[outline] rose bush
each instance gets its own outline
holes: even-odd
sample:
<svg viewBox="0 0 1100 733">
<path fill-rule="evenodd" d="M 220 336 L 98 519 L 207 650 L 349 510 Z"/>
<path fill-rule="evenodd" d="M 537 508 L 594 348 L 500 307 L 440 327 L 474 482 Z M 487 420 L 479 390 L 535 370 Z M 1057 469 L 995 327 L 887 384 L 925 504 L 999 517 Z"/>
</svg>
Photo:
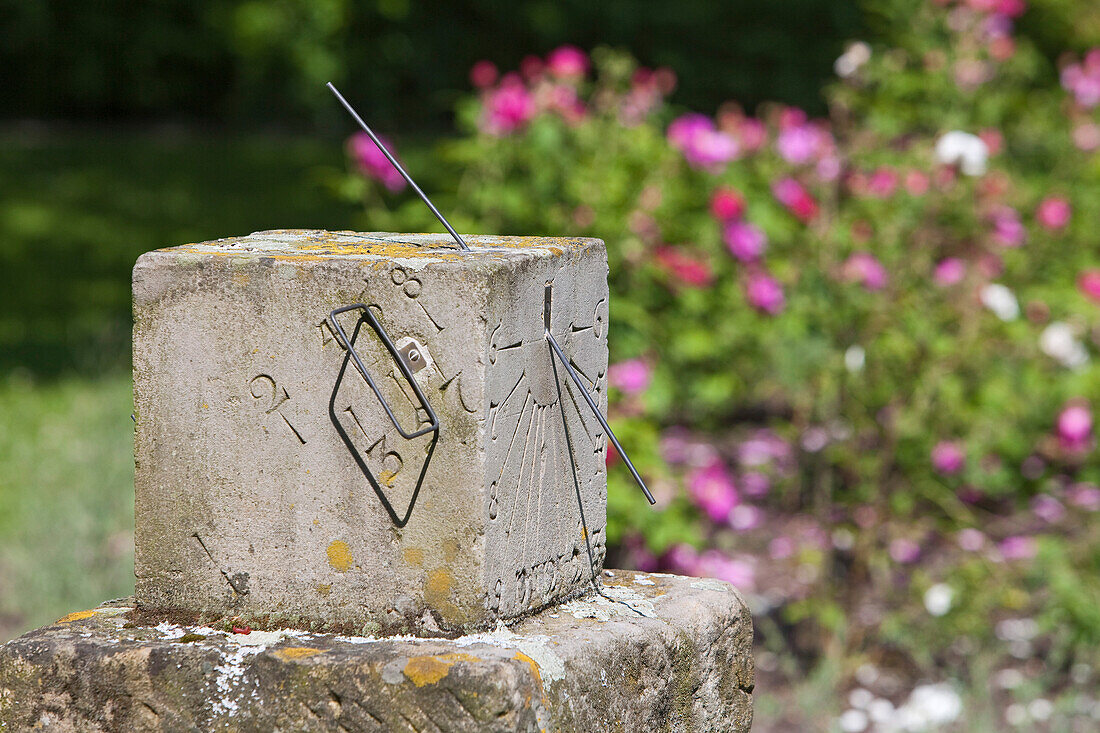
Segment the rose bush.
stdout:
<svg viewBox="0 0 1100 733">
<path fill-rule="evenodd" d="M 823 630 L 817 651 L 839 641 L 856 657 L 884 640 L 913 639 L 914 628 L 949 629 L 980 642 L 992 639 L 990 615 L 1033 613 L 1065 659 L 1082 654 L 1077 641 L 1100 641 L 1100 552 L 1088 517 L 1100 508 L 1100 460 L 1095 449 L 1093 411 L 1100 402 L 1100 274 L 1095 236 L 1100 207 L 1100 49 L 1052 66 L 1013 26 L 1026 7 L 1022 0 L 881 0 L 867 4 L 882 22 L 881 44 L 853 43 L 837 61 L 828 119 L 811 119 L 801 110 L 774 104 L 750 113 L 729 102 L 712 115 L 675 110 L 666 102 L 677 81 L 670 70 L 640 68 L 622 51 L 563 48 L 504 74 L 485 61 L 470 74 L 477 92 L 458 106 L 462 136 L 442 144 L 431 175 L 434 191 L 455 191 L 445 208 L 461 231 L 603 237 L 608 246 L 612 295 L 609 381 L 612 421 L 660 501 L 654 513 L 610 455 L 609 534 L 622 563 L 726 578 L 755 596 L 758 610 L 780 606 L 783 623 L 812 623 Z M 388 193 L 386 176 L 366 190 L 372 229 L 432 227 L 420 203 Z M 956 634 L 922 635 L 914 659 L 957 654 Z M 937 611 L 914 619 L 911 608 L 884 600 L 900 592 L 919 610 L 928 591 Z"/>
</svg>

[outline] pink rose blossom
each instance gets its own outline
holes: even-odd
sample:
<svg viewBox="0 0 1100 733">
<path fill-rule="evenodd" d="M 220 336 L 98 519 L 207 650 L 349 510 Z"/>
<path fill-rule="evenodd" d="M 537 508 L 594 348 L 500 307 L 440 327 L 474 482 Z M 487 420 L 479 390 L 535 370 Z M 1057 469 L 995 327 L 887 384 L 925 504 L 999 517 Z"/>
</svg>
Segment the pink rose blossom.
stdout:
<svg viewBox="0 0 1100 733">
<path fill-rule="evenodd" d="M 1036 555 L 1037 549 L 1036 541 L 1033 537 L 1023 536 L 1010 536 L 1001 541 L 998 545 L 998 549 L 1003 559 L 1008 561 L 1021 560 L 1027 560 L 1032 558 Z"/>
<path fill-rule="evenodd" d="M 1085 152 L 1092 152 L 1100 148 L 1100 125 L 1090 122 L 1076 126 L 1072 134 L 1074 143 L 1077 148 Z"/>
<path fill-rule="evenodd" d="M 1004 247 L 1014 248 L 1022 245 L 1026 239 L 1027 232 L 1014 209 L 1008 206 L 998 207 L 991 217 L 993 226 L 992 239 Z"/>
<path fill-rule="evenodd" d="M 914 196 L 922 196 L 928 192 L 930 185 L 930 179 L 928 175 L 920 171 L 910 170 L 905 174 L 904 184 L 908 192 Z"/>
<path fill-rule="evenodd" d="M 740 503 L 737 490 L 732 477 L 720 461 L 715 460 L 705 466 L 694 470 L 688 475 L 688 493 L 697 506 L 715 523 L 725 523 L 732 509 Z"/>
<path fill-rule="evenodd" d="M 564 45 L 551 52 L 547 57 L 546 64 L 549 73 L 560 78 L 573 78 L 585 76 L 589 68 L 589 60 L 587 54 L 577 47 L 570 45 Z"/>
<path fill-rule="evenodd" d="M 470 74 L 470 81 L 476 88 L 483 89 L 492 86 L 496 81 L 498 77 L 498 71 L 496 66 L 491 62 L 487 60 L 482 60 L 477 62 L 471 67 Z"/>
<path fill-rule="evenodd" d="M 945 287 L 959 283 L 965 277 L 966 271 L 966 264 L 961 258 L 950 257 L 943 260 L 937 264 L 933 272 L 933 280 L 938 286 Z"/>
<path fill-rule="evenodd" d="M 710 210 L 714 218 L 720 222 L 727 222 L 741 218 L 745 209 L 745 201 L 743 197 L 738 191 L 728 188 L 719 188 L 713 193 L 710 203 Z"/>
<path fill-rule="evenodd" d="M 689 113 L 673 121 L 668 128 L 667 135 L 670 144 L 681 151 L 688 162 L 694 168 L 712 171 L 717 171 L 725 164 L 737 157 L 739 149 L 736 139 L 726 133 L 718 130 L 711 119 L 698 113 Z"/>
<path fill-rule="evenodd" d="M 1041 225 L 1049 230 L 1056 230 L 1064 228 L 1069 222 L 1071 217 L 1071 205 L 1066 199 L 1059 197 L 1048 197 L 1041 202 L 1036 211 L 1036 219 Z"/>
<path fill-rule="evenodd" d="M 1093 484 L 1087 483 L 1076 483 L 1067 490 L 1067 499 L 1069 503 L 1077 507 L 1093 512 L 1100 511 L 1100 488 Z"/>
<path fill-rule="evenodd" d="M 718 579 L 729 583 L 741 590 L 752 591 L 755 587 L 755 572 L 751 563 L 742 559 L 729 558 L 716 550 L 709 550 L 700 556 L 698 566 L 699 575 Z"/>
<path fill-rule="evenodd" d="M 533 54 L 529 54 L 522 59 L 520 63 L 520 73 L 522 77 L 530 82 L 535 82 L 540 81 L 543 75 L 544 65 L 542 59 Z"/>
<path fill-rule="evenodd" d="M 781 286 L 777 280 L 762 272 L 754 272 L 749 275 L 745 287 L 745 296 L 750 305 L 760 311 L 771 315 L 775 315 L 782 311 L 785 305 L 785 297 Z"/>
<path fill-rule="evenodd" d="M 1063 87 L 1074 95 L 1077 104 L 1086 109 L 1096 107 L 1100 102 L 1100 56 L 1095 48 L 1088 53 L 1082 63 L 1069 65 L 1064 68 L 1061 74 L 1061 82 Z"/>
<path fill-rule="evenodd" d="M 983 548 L 986 541 L 986 537 L 981 531 L 971 528 L 967 528 L 960 531 L 957 536 L 957 541 L 960 548 L 969 552 L 976 552 Z"/>
<path fill-rule="evenodd" d="M 938 473 L 945 475 L 955 475 L 962 471 L 965 466 L 966 458 L 965 454 L 959 443 L 951 441 L 940 441 L 933 448 L 931 452 L 931 459 L 933 467 Z"/>
<path fill-rule="evenodd" d="M 486 93 L 484 103 L 485 108 L 482 123 L 482 129 L 490 134 L 499 136 L 506 135 L 524 126 L 536 113 L 535 100 L 516 74 L 508 74 L 503 78 L 499 87 Z"/>
<path fill-rule="evenodd" d="M 1088 448 L 1092 437 L 1092 419 L 1091 412 L 1086 404 L 1079 402 L 1073 402 L 1064 407 L 1057 419 L 1056 426 L 1056 433 L 1063 448 L 1070 451 L 1080 451 Z"/>
<path fill-rule="evenodd" d="M 696 550 L 688 544 L 677 544 L 668 549 L 661 559 L 662 564 L 677 572 L 689 575 L 696 575 L 699 570 L 699 556 Z"/>
<path fill-rule="evenodd" d="M 842 268 L 844 278 L 850 281 L 859 283 L 869 291 L 877 291 L 882 289 L 886 286 L 888 279 L 887 272 L 880 262 L 872 255 L 866 252 L 856 252 L 847 259 Z"/>
<path fill-rule="evenodd" d="M 655 250 L 655 259 L 658 265 L 683 284 L 693 287 L 704 287 L 710 285 L 713 281 L 713 274 L 709 265 L 703 260 L 696 259 L 671 246 L 661 246 Z"/>
<path fill-rule="evenodd" d="M 766 474 L 755 471 L 750 471 L 742 474 L 740 480 L 740 484 L 743 494 L 748 497 L 754 498 L 758 498 L 766 495 L 770 489 L 771 483 L 769 478 Z"/>
<path fill-rule="evenodd" d="M 920 545 L 916 542 L 910 539 L 904 538 L 898 538 L 891 541 L 889 548 L 890 557 L 897 563 L 902 564 L 910 564 L 917 561 L 920 557 L 921 551 Z"/>
<path fill-rule="evenodd" d="M 632 359 L 610 365 L 608 369 L 608 380 L 611 385 L 628 394 L 637 394 L 645 390 L 650 383 L 651 373 L 650 367 L 641 359 Z"/>
<path fill-rule="evenodd" d="M 769 542 L 768 551 L 771 558 L 775 560 L 780 560 L 788 558 L 794 554 L 795 548 L 795 543 L 789 537 L 781 536 L 773 539 Z"/>
<path fill-rule="evenodd" d="M 761 120 L 754 118 L 742 118 L 734 135 L 746 152 L 755 152 L 767 144 L 767 129 L 765 124 Z"/>
<path fill-rule="evenodd" d="M 778 201 L 800 220 L 805 223 L 810 221 L 816 216 L 818 209 L 817 203 L 805 187 L 794 178 L 783 178 L 772 185 L 773 194 Z"/>
<path fill-rule="evenodd" d="M 406 186 L 406 181 L 366 133 L 361 132 L 353 135 L 348 142 L 349 152 L 363 174 L 378 180 L 391 191 L 399 191 Z M 392 142 L 384 136 L 378 136 L 382 143 L 397 157 Z"/>
<path fill-rule="evenodd" d="M 740 443 L 737 448 L 737 458 L 740 465 L 747 467 L 763 466 L 774 461 L 780 462 L 787 461 L 791 455 L 791 448 L 787 442 L 770 430 L 757 430 L 752 437 Z"/>
<path fill-rule="evenodd" d="M 763 511 L 757 507 L 746 504 L 740 504 L 732 509 L 729 515 L 728 522 L 731 528 L 738 531 L 748 531 L 756 528 L 763 524 L 764 518 Z"/>
<path fill-rule="evenodd" d="M 1091 269 L 1083 271 L 1079 276 L 1077 283 L 1081 293 L 1095 302 L 1100 303 L 1100 269 Z"/>
<path fill-rule="evenodd" d="M 741 221 L 730 221 L 724 228 L 724 240 L 731 254 L 737 259 L 743 262 L 752 262 L 758 260 L 766 249 L 767 241 L 764 232 L 754 225 Z"/>
<path fill-rule="evenodd" d="M 899 182 L 899 176 L 893 169 L 886 167 L 880 167 L 872 173 L 867 182 L 867 187 L 869 194 L 878 198 L 890 198 L 895 192 Z"/>
<path fill-rule="evenodd" d="M 780 130 L 776 143 L 776 148 L 781 157 L 788 162 L 797 165 L 806 164 L 820 157 L 821 152 L 828 147 L 827 134 L 816 125 L 809 123 L 788 126 Z"/>
<path fill-rule="evenodd" d="M 1037 517 L 1048 523 L 1054 523 L 1060 520 L 1065 514 L 1065 509 L 1061 502 L 1049 495 L 1045 494 L 1041 494 L 1034 497 L 1031 502 L 1031 509 L 1033 513 Z"/>
</svg>

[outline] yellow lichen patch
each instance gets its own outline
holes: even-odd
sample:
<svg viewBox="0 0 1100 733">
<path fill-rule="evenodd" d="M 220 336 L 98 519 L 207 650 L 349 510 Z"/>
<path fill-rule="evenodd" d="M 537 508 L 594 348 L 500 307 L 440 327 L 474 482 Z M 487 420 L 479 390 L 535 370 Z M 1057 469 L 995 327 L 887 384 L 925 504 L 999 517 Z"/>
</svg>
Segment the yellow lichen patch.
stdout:
<svg viewBox="0 0 1100 733">
<path fill-rule="evenodd" d="M 407 564 L 419 566 L 423 564 L 424 556 L 423 550 L 419 548 L 406 548 L 402 553 Z"/>
<path fill-rule="evenodd" d="M 279 649 L 274 652 L 275 656 L 285 661 L 295 660 L 325 653 L 325 650 L 303 647 L 289 647 L 287 648 Z"/>
<path fill-rule="evenodd" d="M 394 471 L 382 470 L 379 475 L 380 482 L 388 488 L 392 488 L 397 472 Z"/>
<path fill-rule="evenodd" d="M 425 588 L 425 598 L 432 607 L 438 608 L 444 603 L 448 601 L 451 586 L 453 582 L 453 577 L 448 569 L 437 569 L 429 574 Z"/>
<path fill-rule="evenodd" d="M 327 559 L 331 567 L 340 572 L 346 572 L 352 565 L 353 561 L 353 557 L 347 542 L 337 540 L 331 543 L 327 549 Z"/>
<path fill-rule="evenodd" d="M 436 656 L 419 656 L 410 658 L 404 669 L 404 675 L 418 687 L 435 683 L 447 676 L 451 667 L 459 661 L 474 662 L 481 661 L 478 657 L 463 653 L 450 653 Z"/>
<path fill-rule="evenodd" d="M 315 586 L 316 592 L 322 596 L 328 596 L 331 591 L 331 584 L 320 584 Z"/>
<path fill-rule="evenodd" d="M 535 660 L 519 651 L 514 654 L 514 658 L 528 664 L 531 668 L 535 677 L 539 684 L 540 688 L 543 686 L 540 670 Z"/>
<path fill-rule="evenodd" d="M 98 609 L 93 609 L 91 610 L 87 610 L 71 613 L 59 619 L 56 623 L 67 623 L 88 618 L 96 615 Z"/>
</svg>

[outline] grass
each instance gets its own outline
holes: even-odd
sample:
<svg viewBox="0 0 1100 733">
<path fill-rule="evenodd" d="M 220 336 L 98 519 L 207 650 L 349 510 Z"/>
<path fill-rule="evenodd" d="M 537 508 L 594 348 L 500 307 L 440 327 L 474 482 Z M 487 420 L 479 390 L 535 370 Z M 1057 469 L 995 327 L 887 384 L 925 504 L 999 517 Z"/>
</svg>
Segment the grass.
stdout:
<svg viewBox="0 0 1100 733">
<path fill-rule="evenodd" d="M 0 130 L 0 642 L 77 609 L 132 592 L 133 483 L 131 403 L 129 369 L 130 271 L 136 256 L 150 249 L 274 228 L 348 228 L 357 213 L 322 190 L 325 178 L 344 164 L 341 142 L 256 135 L 240 136 L 159 132 L 61 130 L 27 126 Z"/>
</svg>

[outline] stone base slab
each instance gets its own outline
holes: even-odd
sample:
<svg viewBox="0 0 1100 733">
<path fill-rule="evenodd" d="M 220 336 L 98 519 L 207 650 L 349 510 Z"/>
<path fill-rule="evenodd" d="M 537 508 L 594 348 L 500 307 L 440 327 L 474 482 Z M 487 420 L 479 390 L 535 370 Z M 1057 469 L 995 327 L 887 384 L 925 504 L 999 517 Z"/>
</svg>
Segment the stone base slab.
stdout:
<svg viewBox="0 0 1100 733">
<path fill-rule="evenodd" d="M 603 573 L 601 590 L 497 630 L 455 638 L 351 637 L 291 630 L 252 630 L 248 635 L 168 622 L 144 626 L 133 622 L 133 601 L 113 601 L 93 610 L 77 612 L 0 647 L 0 729 L 75 731 L 153 730 L 254 731 L 749 731 L 753 682 L 751 618 L 740 593 L 724 582 L 617 570 Z"/>
</svg>

